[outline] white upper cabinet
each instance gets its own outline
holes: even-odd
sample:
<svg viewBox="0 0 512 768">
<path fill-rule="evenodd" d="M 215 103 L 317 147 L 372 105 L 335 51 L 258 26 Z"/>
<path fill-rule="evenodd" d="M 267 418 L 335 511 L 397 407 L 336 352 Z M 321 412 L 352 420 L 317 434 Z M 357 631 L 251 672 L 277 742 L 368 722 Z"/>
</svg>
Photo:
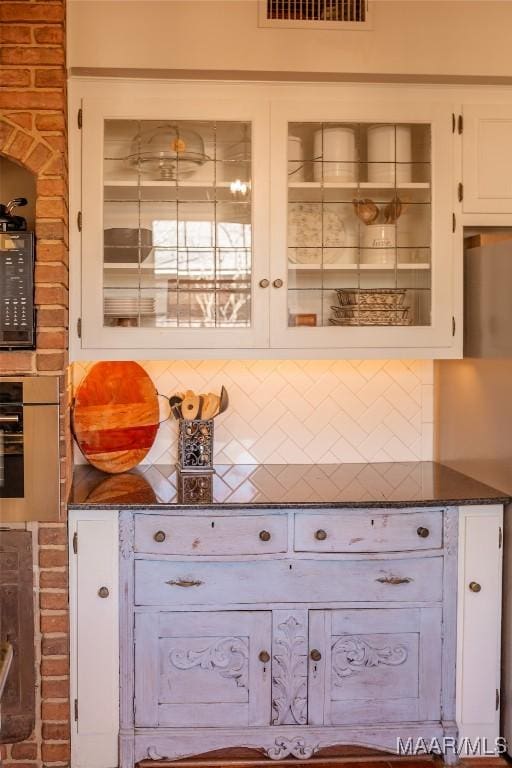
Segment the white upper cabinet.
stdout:
<svg viewBox="0 0 512 768">
<path fill-rule="evenodd" d="M 303 102 L 272 104 L 272 170 L 276 180 L 272 187 L 272 241 L 271 344 L 276 347 L 365 349 L 378 348 L 386 355 L 399 348 L 413 356 L 417 348 L 450 348 L 453 343 L 453 296 L 452 215 L 450 181 L 452 158 L 452 139 L 450 117 L 445 106 L 393 104 L 370 100 L 364 103 L 341 102 L 313 103 Z"/>
<path fill-rule="evenodd" d="M 253 289 L 268 259 L 268 107 L 249 99 L 242 101 L 172 98 L 172 88 L 167 99 L 123 98 L 85 98 L 82 155 L 82 347 L 143 350 L 164 349 L 263 347 L 268 344 L 268 293 Z"/>
<path fill-rule="evenodd" d="M 463 156 L 463 175 L 464 193 L 462 208 L 464 213 L 512 214 L 512 103 L 498 103 L 496 104 L 464 104 L 462 112 L 463 118 L 462 146 Z"/>
<path fill-rule="evenodd" d="M 80 317 L 81 337 L 73 339 L 73 358 L 254 357 L 454 357 L 460 355 L 461 327 L 454 331 L 461 305 L 453 253 L 452 213 L 454 206 L 452 108 L 398 88 L 296 85 L 169 83 L 92 83 L 72 84 L 72 107 L 82 107 L 83 125 L 71 131 L 71 164 L 82 186 L 73 185 L 71 198 L 82 215 L 82 235 L 72 235 L 71 327 Z"/>
</svg>

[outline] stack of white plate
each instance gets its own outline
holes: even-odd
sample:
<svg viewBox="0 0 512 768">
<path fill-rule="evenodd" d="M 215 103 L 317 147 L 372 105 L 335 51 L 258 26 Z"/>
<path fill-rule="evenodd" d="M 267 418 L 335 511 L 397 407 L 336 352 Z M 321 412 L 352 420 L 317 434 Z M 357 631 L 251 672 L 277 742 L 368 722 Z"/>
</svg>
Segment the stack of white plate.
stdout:
<svg viewBox="0 0 512 768">
<path fill-rule="evenodd" d="M 142 315 L 155 315 L 155 298 L 151 297 L 125 297 L 104 297 L 104 314 L 108 316 L 123 317 L 130 317 Z"/>
</svg>

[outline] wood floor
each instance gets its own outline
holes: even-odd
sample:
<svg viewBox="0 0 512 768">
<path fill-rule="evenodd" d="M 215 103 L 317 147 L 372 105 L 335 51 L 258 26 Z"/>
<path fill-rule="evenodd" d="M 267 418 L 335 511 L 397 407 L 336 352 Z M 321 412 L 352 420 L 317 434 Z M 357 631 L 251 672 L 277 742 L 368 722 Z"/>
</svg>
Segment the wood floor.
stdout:
<svg viewBox="0 0 512 768">
<path fill-rule="evenodd" d="M 145 760 L 138 763 L 139 768 L 165 768 L 169 767 L 196 768 L 258 768 L 262 766 L 290 766 L 308 768 L 361 768 L 442 768 L 443 764 L 440 758 L 427 756 L 417 757 L 388 758 L 381 755 L 370 755 L 358 756 L 351 755 L 313 758 L 303 761 L 291 758 L 277 761 L 259 758 L 219 757 L 208 759 L 191 758 L 178 761 L 157 761 Z M 503 757 L 475 757 L 461 759 L 460 764 L 461 768 L 509 768 L 509 762 Z"/>
</svg>

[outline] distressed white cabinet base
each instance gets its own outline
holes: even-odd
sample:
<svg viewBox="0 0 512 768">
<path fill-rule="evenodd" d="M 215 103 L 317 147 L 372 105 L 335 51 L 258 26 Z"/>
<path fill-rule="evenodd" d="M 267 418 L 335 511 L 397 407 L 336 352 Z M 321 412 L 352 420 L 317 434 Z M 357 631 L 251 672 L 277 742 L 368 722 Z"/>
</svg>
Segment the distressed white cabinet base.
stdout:
<svg viewBox="0 0 512 768">
<path fill-rule="evenodd" d="M 78 699 L 78 718 L 72 729 L 72 768 L 132 768 L 139 759 L 179 759 L 231 747 L 247 747 L 275 760 L 291 757 L 307 759 L 328 746 L 370 747 L 396 754 L 398 738 L 404 744 L 450 737 L 487 739 L 488 747 L 500 733 L 495 695 L 499 688 L 502 507 L 489 505 L 460 508 L 351 510 L 247 510 L 144 513 L 120 512 L 96 510 L 70 512 L 71 612 L 71 700 Z M 215 536 L 222 519 L 236 534 L 227 539 L 226 554 L 214 554 L 204 538 L 205 551 L 194 555 L 188 546 L 194 526 Z M 160 576 L 155 583 L 139 584 L 135 600 L 136 565 Z M 156 531 L 166 529 L 164 546 L 153 538 Z M 368 543 L 364 546 L 346 534 L 349 528 Z M 98 597 L 101 585 L 109 589 L 108 599 Z M 272 533 L 268 542 L 259 538 L 261 530 Z M 479 593 L 468 589 L 472 581 L 481 585 Z M 456 755 L 447 753 L 444 761 L 456 763 Z M 78 533 L 77 554 L 73 550 L 73 533 Z"/>
<path fill-rule="evenodd" d="M 348 745 L 377 748 L 397 755 L 400 742 L 456 736 L 455 705 L 457 546 L 458 508 L 433 509 L 320 510 L 264 509 L 259 520 L 243 511 L 203 512 L 179 519 L 129 511 L 120 513 L 120 570 L 121 704 L 120 767 L 130 768 L 141 759 L 178 759 L 230 747 L 250 747 L 275 760 L 291 756 L 307 760 L 324 747 Z M 196 529 L 223 528 L 222 517 L 239 533 L 231 539 L 227 555 L 179 554 Z M 255 546 L 262 530 L 270 546 L 274 534 L 280 543 L 278 552 Z M 362 552 L 347 535 L 351 527 L 367 545 Z M 165 547 L 156 547 L 165 529 Z M 445 762 L 456 762 L 456 755 L 447 753 Z M 288 533 L 288 549 L 283 547 L 285 529 Z"/>
</svg>

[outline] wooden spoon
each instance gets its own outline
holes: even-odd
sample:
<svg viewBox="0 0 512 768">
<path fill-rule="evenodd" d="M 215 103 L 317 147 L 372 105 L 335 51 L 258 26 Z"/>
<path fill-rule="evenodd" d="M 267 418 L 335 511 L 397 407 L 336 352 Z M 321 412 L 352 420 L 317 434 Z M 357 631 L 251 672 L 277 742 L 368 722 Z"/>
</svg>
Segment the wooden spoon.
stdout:
<svg viewBox="0 0 512 768">
<path fill-rule="evenodd" d="M 359 200 L 355 199 L 352 201 L 354 208 L 356 214 L 360 220 L 367 225 L 371 224 L 376 221 L 379 215 L 379 210 L 376 204 L 369 198 Z"/>
<path fill-rule="evenodd" d="M 401 200 L 397 197 L 396 197 L 386 205 L 384 209 L 385 223 L 388 224 L 395 224 L 398 219 L 403 211 L 403 206 Z"/>
</svg>

